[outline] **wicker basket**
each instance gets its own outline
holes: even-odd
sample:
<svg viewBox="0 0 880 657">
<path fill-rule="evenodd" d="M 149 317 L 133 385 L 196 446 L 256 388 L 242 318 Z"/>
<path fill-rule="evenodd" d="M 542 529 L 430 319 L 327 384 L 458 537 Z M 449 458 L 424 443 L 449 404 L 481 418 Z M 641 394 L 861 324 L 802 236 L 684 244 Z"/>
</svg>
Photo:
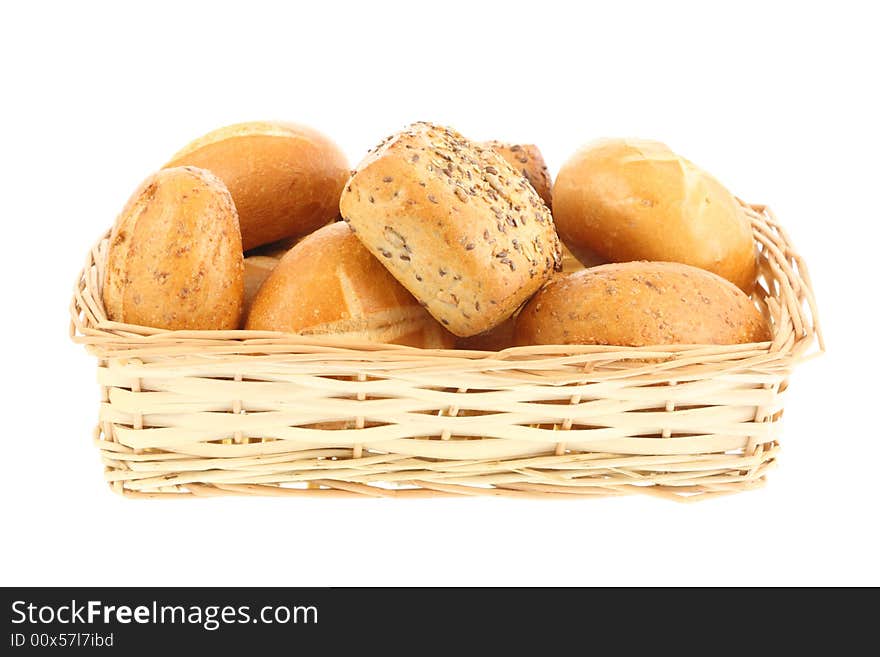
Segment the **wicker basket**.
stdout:
<svg viewBox="0 0 880 657">
<path fill-rule="evenodd" d="M 809 355 L 815 336 L 824 351 L 808 270 L 770 211 L 762 206 L 746 206 L 759 250 L 760 283 L 753 299 L 772 322 L 773 342 L 741 345 L 632 348 L 598 346 L 547 346 L 511 348 L 500 352 L 425 350 L 390 345 L 338 344 L 279 333 L 248 331 L 167 331 L 107 321 L 101 298 L 107 236 L 90 253 L 71 302 L 71 336 L 99 358 L 100 420 L 94 435 L 112 489 L 129 497 L 168 497 L 240 494 L 261 495 L 411 497 L 469 495 L 558 498 L 644 493 L 680 500 L 697 499 L 759 487 L 776 460 L 784 393 L 792 366 Z"/>
</svg>

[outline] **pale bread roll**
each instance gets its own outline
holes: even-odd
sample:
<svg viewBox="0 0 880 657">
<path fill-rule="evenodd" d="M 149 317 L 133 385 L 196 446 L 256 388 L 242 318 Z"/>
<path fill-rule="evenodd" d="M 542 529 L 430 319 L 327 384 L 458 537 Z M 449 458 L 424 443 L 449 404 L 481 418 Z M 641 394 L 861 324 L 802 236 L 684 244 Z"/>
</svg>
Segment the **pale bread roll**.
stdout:
<svg viewBox="0 0 880 657">
<path fill-rule="evenodd" d="M 103 289 L 103 298 L 108 318 L 114 321 L 165 329 L 235 329 L 239 326 L 243 296 L 243 260 L 237 214 L 229 192 L 221 181 L 209 172 L 191 166 L 161 170 L 147 178 L 132 196 L 117 219 L 111 233 Z"/>
<path fill-rule="evenodd" d="M 400 344 L 428 348 L 453 348 L 454 337 L 442 328 L 406 289 L 367 251 L 345 223 L 339 222 L 324 227 L 302 240 L 284 256 L 260 288 L 252 304 L 246 324 L 246 329 L 279 331 L 311 336 L 332 336 L 336 339 Z"/>
</svg>

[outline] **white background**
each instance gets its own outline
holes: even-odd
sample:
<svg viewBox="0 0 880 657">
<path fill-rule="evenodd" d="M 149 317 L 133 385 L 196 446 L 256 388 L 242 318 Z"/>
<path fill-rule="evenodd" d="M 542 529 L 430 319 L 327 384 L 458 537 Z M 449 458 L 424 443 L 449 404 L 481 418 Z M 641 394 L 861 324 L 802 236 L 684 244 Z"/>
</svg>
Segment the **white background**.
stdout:
<svg viewBox="0 0 880 657">
<path fill-rule="evenodd" d="M 605 3 L 590 9 L 577 2 L 355 3 L 350 7 L 328 2 L 262 4 L 251 0 L 234 4 L 198 3 L 5 3 L 0 11 L 0 170 L 3 235 L 2 409 L 0 583 L 10 585 L 670 584 L 880 584 L 877 531 L 880 442 L 877 417 L 877 255 L 880 148 L 876 26 L 863 3 L 691 3 Z M 113 495 L 103 482 L 91 434 L 98 408 L 95 362 L 67 339 L 67 308 L 74 279 L 91 244 L 110 224 L 135 185 L 190 139 L 229 122 L 276 117 L 313 125 L 336 139 L 354 162 L 384 135 L 420 118 L 450 124 L 472 137 L 538 143 L 554 173 L 579 143 L 604 135 L 658 138 L 712 172 L 741 197 L 773 206 L 810 263 L 830 352 L 796 371 L 787 401 L 781 464 L 764 490 L 685 506 L 642 497 L 560 502 L 472 499 L 427 501 L 267 499 L 131 501 Z"/>
</svg>

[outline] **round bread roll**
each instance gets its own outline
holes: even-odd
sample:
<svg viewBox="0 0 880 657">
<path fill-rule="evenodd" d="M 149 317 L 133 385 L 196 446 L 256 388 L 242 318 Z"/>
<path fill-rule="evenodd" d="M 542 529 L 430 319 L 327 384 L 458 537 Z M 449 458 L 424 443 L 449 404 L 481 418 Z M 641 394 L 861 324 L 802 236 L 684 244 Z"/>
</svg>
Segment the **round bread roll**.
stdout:
<svg viewBox="0 0 880 657">
<path fill-rule="evenodd" d="M 649 262 L 629 262 L 604 265 L 556 277 L 531 299 L 518 316 L 515 332 L 516 345 L 563 344 L 591 344 L 633 346 L 677 344 L 731 344 L 767 341 L 771 339 L 768 323 L 745 293 L 725 279 L 701 269 L 677 263 Z"/>
<path fill-rule="evenodd" d="M 484 142 L 484 146 L 491 148 L 501 155 L 515 170 L 520 172 L 529 182 L 544 202 L 548 208 L 552 208 L 552 182 L 544 158 L 536 145 L 530 144 L 510 144 L 497 141 Z"/>
<path fill-rule="evenodd" d="M 339 338 L 382 343 L 391 343 L 427 348 L 453 348 L 454 337 L 443 329 L 418 302 L 363 246 L 345 223 L 339 222 L 324 227 L 302 240 L 284 256 L 260 288 L 253 302 L 246 324 L 246 329 L 280 331 L 312 336 L 331 335 Z"/>
<path fill-rule="evenodd" d="M 326 136 L 308 127 L 280 122 L 249 122 L 220 128 L 194 141 L 178 152 L 166 166 L 192 165 L 209 170 L 224 181 L 232 195 L 239 215 L 244 250 L 289 237 L 301 236 L 315 230 L 337 216 L 340 193 L 350 174 L 348 162 L 341 150 Z"/>
<path fill-rule="evenodd" d="M 343 192 L 340 207 L 343 218 L 348 221 L 364 245 L 411 292 L 424 303 L 430 313 L 456 335 L 464 337 L 488 331 L 508 318 L 562 265 L 559 244 L 549 211 L 529 183 L 493 150 L 471 142 L 453 130 L 426 123 L 416 123 L 382 143 L 363 160 Z"/>
<path fill-rule="evenodd" d="M 114 321 L 166 329 L 238 329 L 242 309 L 243 291 L 243 259 L 237 214 L 231 196 L 222 182 L 211 173 L 194 167 L 180 167 L 159 171 L 146 179 L 127 203 L 111 232 L 103 292 L 103 298 L 108 318 Z"/>
<path fill-rule="evenodd" d="M 605 139 L 580 148 L 564 165 L 557 176 L 553 192 L 554 217 L 559 235 L 574 253 L 583 247 L 612 262 L 643 260 L 679 262 L 702 268 L 726 278 L 748 293 L 753 288 L 756 276 L 756 249 L 748 219 L 739 203 L 717 180 L 659 142 L 628 139 Z"/>
</svg>

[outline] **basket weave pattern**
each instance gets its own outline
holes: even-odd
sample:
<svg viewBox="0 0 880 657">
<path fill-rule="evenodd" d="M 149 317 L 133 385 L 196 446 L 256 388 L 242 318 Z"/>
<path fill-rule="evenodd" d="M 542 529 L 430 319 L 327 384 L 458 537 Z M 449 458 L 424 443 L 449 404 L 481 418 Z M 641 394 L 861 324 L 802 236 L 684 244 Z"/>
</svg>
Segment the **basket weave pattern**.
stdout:
<svg viewBox="0 0 880 657">
<path fill-rule="evenodd" d="M 317 496 L 350 495 L 406 497 L 480 495 L 573 498 L 587 496 L 645 493 L 687 501 L 760 486 L 776 460 L 784 394 L 792 366 L 809 355 L 815 339 L 824 350 L 807 268 L 768 208 L 746 205 L 759 251 L 760 283 L 752 297 L 772 323 L 773 342 L 730 346 L 691 345 L 636 348 L 597 346 L 542 346 L 513 348 L 500 352 L 434 351 L 388 345 L 339 343 L 269 332 L 249 331 L 170 331 L 110 322 L 100 296 L 107 250 L 106 235 L 90 252 L 71 301 L 71 337 L 97 356 L 101 404 L 94 440 L 102 455 L 106 479 L 117 493 L 137 497 L 243 494 Z"/>
</svg>

